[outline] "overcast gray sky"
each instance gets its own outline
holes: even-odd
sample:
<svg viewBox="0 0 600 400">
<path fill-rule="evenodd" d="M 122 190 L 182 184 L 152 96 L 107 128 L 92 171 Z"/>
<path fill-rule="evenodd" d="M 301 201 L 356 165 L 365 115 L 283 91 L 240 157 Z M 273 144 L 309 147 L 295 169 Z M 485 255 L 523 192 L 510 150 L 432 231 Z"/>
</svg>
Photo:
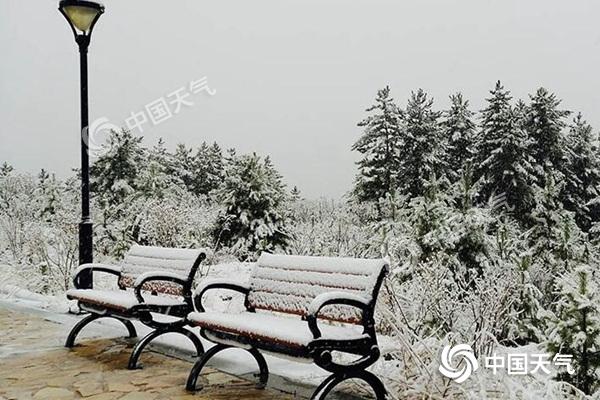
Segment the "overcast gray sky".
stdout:
<svg viewBox="0 0 600 400">
<path fill-rule="evenodd" d="M 247 152 L 269 153 L 289 185 L 298 185 L 306 197 L 339 196 L 351 188 L 357 156 L 349 150 L 361 131 L 356 126 L 378 89 L 389 83 L 395 98 L 403 105 L 411 90 L 422 87 L 434 97 L 439 108 L 446 107 L 448 94 L 461 89 L 477 110 L 496 80 L 500 78 L 516 97 L 523 97 L 542 84 L 557 93 L 566 109 L 581 110 L 596 129 L 600 127 L 600 23 L 600 3 L 596 0 L 427 0 L 397 1 L 302 0 L 206 1 L 110 0 L 95 30 L 90 51 L 90 121 L 103 116 L 120 125 L 131 113 L 204 75 L 217 95 L 196 94 L 188 99 L 196 103 L 159 125 L 145 124 L 145 142 L 151 145 L 161 136 L 172 147 L 179 142 L 195 146 L 206 140 Z M 79 164 L 78 131 L 79 118 L 78 61 L 74 40 L 54 1 L 1 0 L 0 9 L 0 160 L 13 164 L 17 169 L 34 172 L 43 167 L 64 176 Z"/>
</svg>

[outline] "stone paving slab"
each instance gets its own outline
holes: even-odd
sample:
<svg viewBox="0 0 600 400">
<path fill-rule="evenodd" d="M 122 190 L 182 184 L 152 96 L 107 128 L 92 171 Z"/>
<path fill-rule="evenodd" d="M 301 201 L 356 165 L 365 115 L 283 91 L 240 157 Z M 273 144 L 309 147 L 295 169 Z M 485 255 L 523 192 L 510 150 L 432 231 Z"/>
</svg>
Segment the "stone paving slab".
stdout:
<svg viewBox="0 0 600 400">
<path fill-rule="evenodd" d="M 192 364 L 186 361 L 149 351 L 142 354 L 143 369 L 131 371 L 125 368 L 134 342 L 125 340 L 85 340 L 71 350 L 57 344 L 57 337 L 61 337 L 60 326 L 36 315 L 0 309 L 0 400 L 66 400 L 77 399 L 100 400 L 235 400 L 251 400 L 294 399 L 294 396 L 270 389 L 257 390 L 252 382 L 209 368 L 200 377 L 198 383 L 204 387 L 202 391 L 192 395 L 184 390 L 184 385 Z"/>
</svg>

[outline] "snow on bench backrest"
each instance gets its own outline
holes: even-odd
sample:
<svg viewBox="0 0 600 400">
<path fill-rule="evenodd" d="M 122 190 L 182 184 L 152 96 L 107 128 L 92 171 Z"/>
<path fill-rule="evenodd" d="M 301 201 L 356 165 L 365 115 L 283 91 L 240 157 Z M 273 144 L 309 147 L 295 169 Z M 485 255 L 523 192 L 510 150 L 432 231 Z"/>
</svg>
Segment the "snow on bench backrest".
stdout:
<svg viewBox="0 0 600 400">
<path fill-rule="evenodd" d="M 121 286 L 132 287 L 136 278 L 143 273 L 148 272 L 163 271 L 176 273 L 184 277 L 188 277 L 193 265 L 200 254 L 204 251 L 200 249 L 183 249 L 148 246 L 133 245 L 126 254 L 122 264 Z M 177 295 L 181 294 L 181 286 L 166 282 L 156 281 L 145 284 L 144 289 L 152 291 Z"/>
<path fill-rule="evenodd" d="M 307 315 L 309 305 L 314 298 L 320 294 L 330 292 L 345 292 L 359 295 L 370 301 L 376 293 L 378 279 L 382 272 L 387 266 L 387 262 L 383 259 L 361 259 L 349 258 L 278 255 L 263 253 L 257 262 L 250 279 L 250 292 L 248 298 L 249 305 L 257 309 L 296 314 L 303 316 Z M 335 305 L 324 308 L 319 316 L 325 318 L 342 322 L 359 323 L 361 313 L 352 307 Z"/>
</svg>

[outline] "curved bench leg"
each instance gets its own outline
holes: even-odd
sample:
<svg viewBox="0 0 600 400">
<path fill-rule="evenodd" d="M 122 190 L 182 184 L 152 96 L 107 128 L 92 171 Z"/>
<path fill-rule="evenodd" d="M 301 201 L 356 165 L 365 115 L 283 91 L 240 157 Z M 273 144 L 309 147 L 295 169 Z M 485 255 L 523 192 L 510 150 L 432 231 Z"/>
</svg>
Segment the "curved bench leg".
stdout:
<svg viewBox="0 0 600 400">
<path fill-rule="evenodd" d="M 379 378 L 370 372 L 365 370 L 361 370 L 359 371 L 331 375 L 320 384 L 312 395 L 311 400 L 325 400 L 326 396 L 333 390 L 335 386 L 348 379 L 360 379 L 367 383 L 373 390 L 377 400 L 387 400 L 387 392 L 383 384 Z"/>
<path fill-rule="evenodd" d="M 101 317 L 101 315 L 95 314 L 89 314 L 89 315 L 80 320 L 72 329 L 69 334 L 65 343 L 65 347 L 70 348 L 74 346 L 75 339 L 81 330 L 87 325 L 92 322 Z"/>
<path fill-rule="evenodd" d="M 186 390 L 191 391 L 196 391 L 196 386 L 197 380 L 200 373 L 203 368 L 210 359 L 219 352 L 226 349 L 230 348 L 230 346 L 220 344 L 216 344 L 203 354 L 203 356 L 198 360 L 197 360 L 189 374 L 186 385 Z"/>
<path fill-rule="evenodd" d="M 203 355 L 204 351 L 203 346 L 199 338 L 192 332 L 183 328 L 179 327 L 177 328 L 159 329 L 151 332 L 139 341 L 134 347 L 128 363 L 128 369 L 131 370 L 141 368 L 141 365 L 138 365 L 138 361 L 141 354 L 145 347 L 153 340 L 159 336 L 169 333 L 177 333 L 182 334 L 190 339 L 196 348 L 197 356 Z"/>
<path fill-rule="evenodd" d="M 234 347 L 221 344 L 217 344 L 207 351 L 204 354 L 199 360 L 197 360 L 189 374 L 185 389 L 191 392 L 202 389 L 197 387 L 197 380 L 202 370 L 206 364 L 213 356 L 222 351 Z M 257 383 L 257 388 L 261 389 L 265 388 L 268 381 L 269 373 L 266 361 L 257 349 L 253 348 L 251 349 L 246 349 L 254 358 L 257 362 L 259 367 L 259 374 L 257 374 L 259 378 L 259 383 Z"/>
<path fill-rule="evenodd" d="M 116 318 L 118 319 L 125 325 L 127 329 L 129 334 L 128 338 L 133 338 L 137 337 L 137 333 L 135 328 L 132 322 L 128 320 Z"/>
<path fill-rule="evenodd" d="M 118 320 L 124 324 L 128 331 L 130 338 L 136 337 L 137 333 L 134 326 L 130 321 L 112 316 L 108 315 L 103 315 L 91 313 L 87 316 L 81 320 L 73 327 L 68 336 L 64 347 L 73 348 L 76 337 L 85 326 L 94 321 L 101 318 L 112 318 Z"/>
<path fill-rule="evenodd" d="M 264 389 L 267 384 L 269 376 L 269 372 L 267 363 L 262 354 L 256 349 L 252 348 L 253 349 L 247 350 L 256 360 L 259 367 L 259 373 L 254 375 L 259 377 L 259 381 L 256 386 L 259 389 Z"/>
</svg>

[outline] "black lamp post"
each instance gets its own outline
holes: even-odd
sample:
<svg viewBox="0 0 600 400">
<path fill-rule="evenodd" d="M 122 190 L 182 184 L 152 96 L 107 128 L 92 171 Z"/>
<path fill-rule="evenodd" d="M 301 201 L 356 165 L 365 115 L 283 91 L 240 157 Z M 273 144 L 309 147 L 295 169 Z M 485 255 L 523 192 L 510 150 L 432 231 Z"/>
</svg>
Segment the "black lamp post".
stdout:
<svg viewBox="0 0 600 400">
<path fill-rule="evenodd" d="M 79 225 L 79 264 L 89 263 L 93 262 L 93 226 L 90 214 L 90 200 L 88 138 L 88 132 L 89 124 L 88 120 L 87 65 L 87 53 L 93 28 L 100 16 L 104 11 L 104 6 L 96 2 L 76 0 L 62 0 L 59 4 L 59 10 L 67 20 L 72 30 L 79 48 L 80 58 L 80 82 L 81 104 L 81 179 L 82 219 Z M 92 277 L 91 272 L 85 276 L 81 276 L 81 287 L 92 288 Z"/>
</svg>

